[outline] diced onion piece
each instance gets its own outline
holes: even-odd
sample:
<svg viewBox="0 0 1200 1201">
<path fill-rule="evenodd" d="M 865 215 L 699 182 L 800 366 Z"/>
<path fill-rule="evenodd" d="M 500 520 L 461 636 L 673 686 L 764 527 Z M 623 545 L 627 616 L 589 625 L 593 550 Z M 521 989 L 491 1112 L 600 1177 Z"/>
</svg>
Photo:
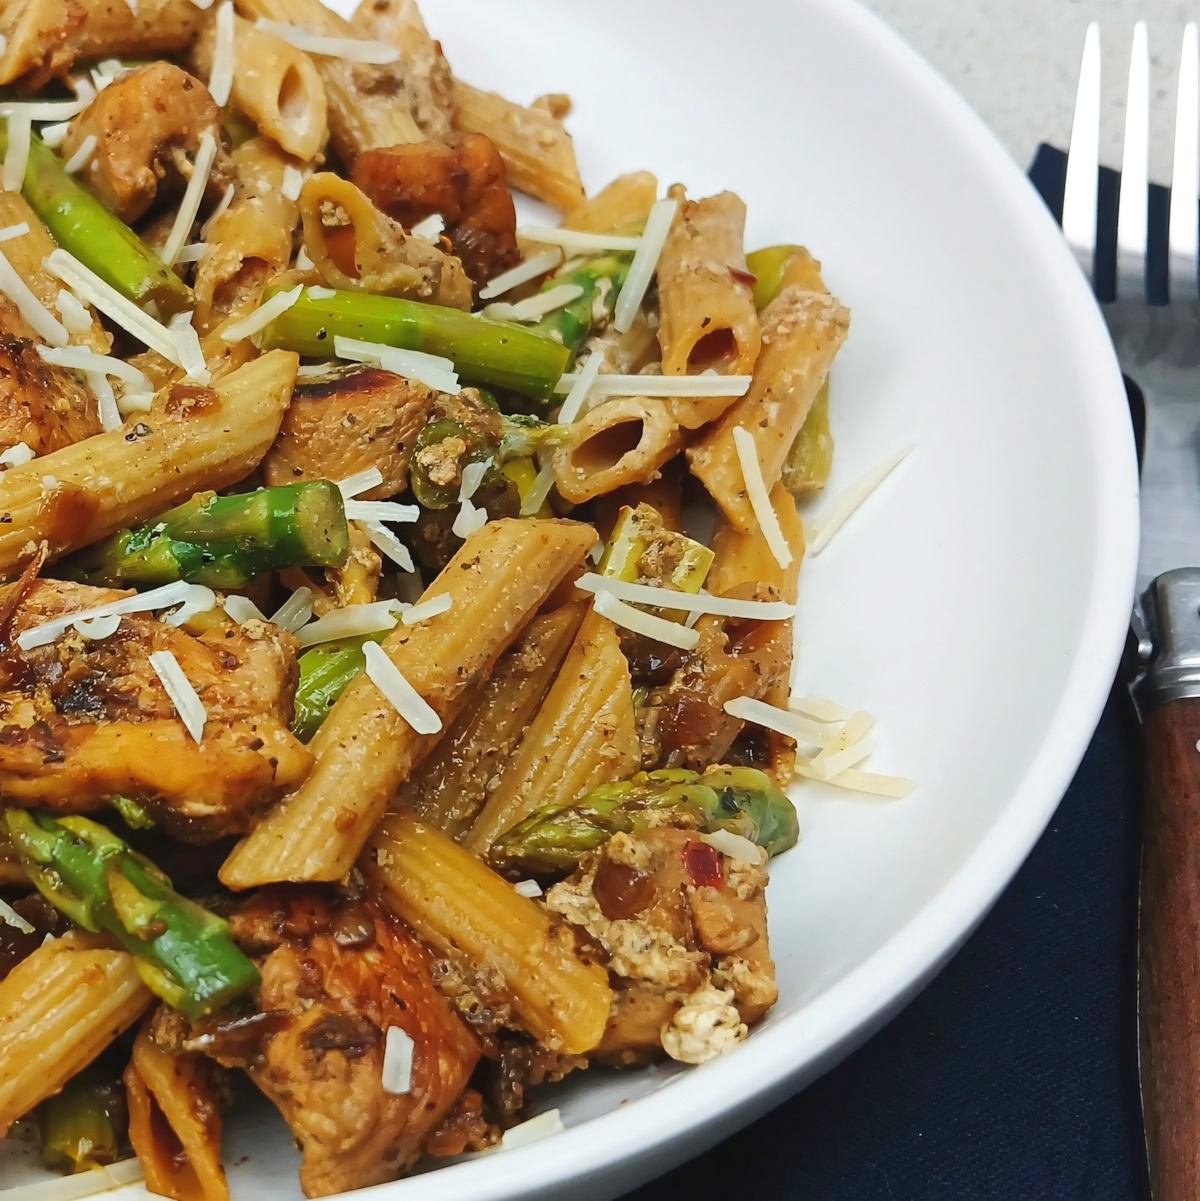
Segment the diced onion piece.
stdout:
<svg viewBox="0 0 1200 1201">
<path fill-rule="evenodd" d="M 472 499 L 492 465 L 492 458 L 488 457 L 480 461 L 467 464 L 462 470 L 462 475 L 458 499 L 462 501 Z"/>
<path fill-rule="evenodd" d="M 917 783 L 911 779 L 850 768 L 826 780 L 821 777 L 802 759 L 796 762 L 796 774 L 844 789 L 871 795 L 900 799 L 907 796 L 916 789 Z"/>
<path fill-rule="evenodd" d="M 207 712 L 194 688 L 172 652 L 164 650 L 150 653 L 149 663 L 159 678 L 186 729 L 197 744 L 201 743 L 207 718 Z"/>
<path fill-rule="evenodd" d="M 536 515 L 541 509 L 554 485 L 555 479 L 551 463 L 547 461 L 539 470 L 522 501 L 520 508 L 520 515 L 525 516 Z"/>
<path fill-rule="evenodd" d="M 526 321 L 535 321 L 579 298 L 584 291 L 581 286 L 573 284 L 563 284 L 537 293 L 513 304 L 498 302 L 487 305 L 483 311 L 485 316 L 499 320 Z"/>
<path fill-rule="evenodd" d="M 251 337 L 261 331 L 272 321 L 295 304 L 304 290 L 303 285 L 299 284 L 292 288 L 275 294 L 244 318 L 224 328 L 221 335 L 224 341 L 232 343 Z"/>
<path fill-rule="evenodd" d="M 695 648 L 699 641 L 699 632 L 685 627 L 678 623 L 645 613 L 625 603 L 609 592 L 597 595 L 594 605 L 595 612 L 622 627 L 654 640 L 686 650 Z"/>
<path fill-rule="evenodd" d="M 480 529 L 487 523 L 488 515 L 485 508 L 475 506 L 469 498 L 461 501 L 459 509 L 451 528 L 452 533 L 458 537 L 465 539 Z"/>
<path fill-rule="evenodd" d="M 31 461 L 36 457 L 36 453 L 26 442 L 22 441 L 0 453 L 0 465 L 7 467 L 23 465 Z"/>
<path fill-rule="evenodd" d="M 116 399 L 115 393 L 106 376 L 99 372 L 87 372 L 84 377 L 97 399 L 98 415 L 102 429 L 107 432 L 112 432 L 122 427 L 122 417 Z"/>
<path fill-rule="evenodd" d="M 163 623 L 175 627 L 181 626 L 197 614 L 211 611 L 217 604 L 216 594 L 212 589 L 204 585 L 192 584 L 188 595 L 181 606 L 162 618 Z"/>
<path fill-rule="evenodd" d="M 117 614 L 110 615 L 76 621 L 73 628 L 85 639 L 91 641 L 99 641 L 111 636 L 119 627 L 122 620 L 121 616 Z"/>
<path fill-rule="evenodd" d="M 405 1095 L 411 1092 L 412 1086 L 415 1043 L 409 1034 L 400 1027 L 389 1026 L 386 1031 L 384 1053 L 381 1072 L 381 1087 L 384 1092 L 393 1095 Z"/>
<path fill-rule="evenodd" d="M 235 63 L 235 28 L 233 0 L 222 0 L 216 11 L 214 19 L 214 36 L 208 89 L 218 107 L 225 107 L 229 100 L 233 82 Z"/>
<path fill-rule="evenodd" d="M 416 570 L 410 551 L 393 533 L 380 523 L 371 521 L 360 522 L 361 527 L 367 534 L 373 544 L 404 571 L 410 573 Z"/>
<path fill-rule="evenodd" d="M 448 593 L 436 596 L 409 606 L 401 614 L 401 622 L 405 625 L 414 625 L 448 611 L 452 605 L 452 598 Z"/>
<path fill-rule="evenodd" d="M 792 739 L 822 748 L 837 734 L 803 717 L 749 696 L 730 698 L 723 706 L 725 712 L 734 717 L 765 727 Z"/>
<path fill-rule="evenodd" d="M 313 621 L 296 631 L 296 636 L 301 648 L 323 642 L 349 637 L 356 637 L 393 629 L 397 623 L 396 610 L 399 603 L 391 599 L 362 604 L 350 605 L 333 611 L 318 620 Z"/>
<path fill-rule="evenodd" d="M 178 366 L 183 367 L 177 338 L 166 326 L 152 318 L 119 293 L 67 251 L 57 248 L 46 257 L 43 264 L 51 273 L 68 285 L 75 294 L 101 311 L 128 333 Z M 64 336 L 60 344 L 67 342 Z"/>
<path fill-rule="evenodd" d="M 844 722 L 850 718 L 854 710 L 842 705 L 827 698 L 811 695 L 800 696 L 793 694 L 788 701 L 789 708 L 794 712 L 825 723 Z"/>
<path fill-rule="evenodd" d="M 298 167 L 289 163 L 284 166 L 280 191 L 284 198 L 293 201 L 298 199 L 304 184 L 304 174 Z"/>
<path fill-rule="evenodd" d="M 89 164 L 94 154 L 98 144 L 98 137 L 94 134 L 87 134 L 74 153 L 64 162 L 64 169 L 67 174 L 74 174 L 81 170 Z"/>
<path fill-rule="evenodd" d="M 420 351 L 403 350 L 383 344 L 334 335 L 334 353 L 338 359 L 376 364 L 384 369 L 450 394 L 456 394 L 461 390 L 452 360 Z"/>
<path fill-rule="evenodd" d="M 20 650 L 27 651 L 52 643 L 76 621 L 112 614 L 124 615 L 166 609 L 182 602 L 187 598 L 191 585 L 180 580 L 157 588 L 68 614 L 60 615 L 44 623 L 25 630 L 15 639 Z"/>
<path fill-rule="evenodd" d="M 678 201 L 673 198 L 656 201 L 647 219 L 644 231 L 614 308 L 613 325 L 618 332 L 627 332 L 632 324 L 656 271 L 660 255 L 678 209 Z"/>
<path fill-rule="evenodd" d="M 569 424 L 576 421 L 595 383 L 604 359 L 603 353 L 593 352 L 579 371 L 561 407 L 557 417 L 558 423 Z"/>
<path fill-rule="evenodd" d="M 345 512 L 347 519 L 368 522 L 412 523 L 417 521 L 420 515 L 419 505 L 407 505 L 389 501 L 360 501 L 349 499 L 344 502 Z"/>
<path fill-rule="evenodd" d="M 31 1184 L 20 1185 L 0 1191 L 0 1201 L 76 1201 L 101 1194 L 142 1180 L 144 1174 L 139 1160 L 135 1156 L 115 1163 L 65 1176 L 56 1176 Z"/>
<path fill-rule="evenodd" d="M 911 443 L 889 456 L 861 476 L 823 506 L 821 516 L 808 544 L 811 555 L 818 555 L 842 526 L 915 447 Z"/>
<path fill-rule="evenodd" d="M 0 898 L 0 921 L 26 934 L 35 933 L 35 927 L 25 919 L 6 901 Z"/>
<path fill-rule="evenodd" d="M 700 840 L 736 862 L 755 864 L 762 862 L 765 857 L 765 850 L 749 839 L 728 830 L 718 830 L 711 833 L 702 833 L 697 836 Z"/>
<path fill-rule="evenodd" d="M 362 644 L 365 660 L 365 673 L 396 711 L 416 733 L 425 735 L 437 733 L 442 729 L 442 721 L 436 712 L 415 690 L 378 643 L 369 642 Z"/>
<path fill-rule="evenodd" d="M 258 607 L 249 598 L 239 594 L 231 594 L 224 598 L 223 607 L 228 616 L 236 622 L 242 625 L 251 620 L 264 621 L 268 620 Z"/>
<path fill-rule="evenodd" d="M 636 251 L 642 246 L 643 237 L 580 231 L 557 227 L 531 226 L 518 229 L 518 238 L 546 245 L 557 246 L 571 254 L 588 254 L 603 250 Z"/>
<path fill-rule="evenodd" d="M 179 252 L 187 240 L 197 216 L 216 154 L 217 144 L 211 129 L 206 129 L 200 135 L 190 177 L 160 257 L 169 266 L 174 265 Z M 230 1 L 225 0 L 224 8 Z M 219 23 L 221 9 L 217 18 Z"/>
<path fill-rule="evenodd" d="M 544 1112 L 505 1131 L 501 1140 L 501 1148 L 511 1149 L 536 1142 L 565 1130 L 559 1110 L 555 1108 Z"/>
<path fill-rule="evenodd" d="M 401 58 L 401 50 L 382 41 L 322 35 L 295 25 L 260 17 L 256 22 L 257 27 L 278 37 L 299 49 L 319 56 L 337 58 L 351 62 L 380 65 L 396 62 Z"/>
<path fill-rule="evenodd" d="M 220 199 L 215 207 L 201 227 L 200 232 L 201 239 L 207 239 L 209 232 L 217 220 L 229 207 L 234 197 L 236 190 L 234 183 L 228 183 L 225 188 Z"/>
<path fill-rule="evenodd" d="M 69 291 L 65 289 L 59 289 L 55 299 L 55 307 L 59 314 L 63 324 L 69 333 L 84 333 L 92 328 L 92 317 L 88 309 Z"/>
<path fill-rule="evenodd" d="M 0 242 L 8 241 L 18 237 L 26 235 L 30 232 L 30 228 L 27 222 L 21 222 L 0 228 Z"/>
<path fill-rule="evenodd" d="M 445 223 L 441 214 L 434 213 L 413 225 L 409 232 L 415 236 L 430 241 L 435 241 L 443 234 L 445 227 Z"/>
<path fill-rule="evenodd" d="M 597 376 L 590 390 L 593 399 L 621 396 L 641 396 L 657 398 L 740 397 L 748 391 L 753 377 L 746 375 L 707 376 L 668 376 L 648 374 L 624 374 L 602 373 Z M 555 387 L 556 393 L 567 394 L 574 386 L 580 373 L 568 372 L 560 377 Z"/>
<path fill-rule="evenodd" d="M 270 618 L 270 622 L 293 633 L 309 622 L 313 612 L 313 590 L 303 586 L 296 589 Z"/>
<path fill-rule="evenodd" d="M 543 895 L 543 890 L 540 884 L 534 879 L 525 879 L 514 884 L 514 890 L 520 895 L 531 899 L 539 897 Z"/>
<path fill-rule="evenodd" d="M 32 125 L 30 116 L 25 111 L 18 111 L 7 117 L 7 146 L 3 164 L 2 181 L 4 191 L 16 192 L 21 190 L 26 172 L 32 136 Z"/>
<path fill-rule="evenodd" d="M 548 249 L 534 254 L 512 268 L 493 277 L 479 292 L 479 299 L 490 300 L 543 275 L 554 269 L 564 259 L 560 249 Z"/>
<path fill-rule="evenodd" d="M 706 593 L 692 594 L 665 587 L 628 582 L 587 571 L 575 581 L 575 586 L 584 591 L 594 593 L 609 593 L 629 603 L 649 605 L 673 610 L 711 614 L 739 619 L 786 620 L 795 616 L 795 606 L 784 602 L 745 600 L 716 596 Z"/>
<path fill-rule="evenodd" d="M 748 499 L 757 520 L 764 539 L 781 569 L 786 569 L 793 560 L 792 551 L 784 536 L 764 481 L 753 436 L 744 427 L 735 426 L 732 431 L 735 448 L 741 469 Z"/>
<path fill-rule="evenodd" d="M 383 480 L 382 472 L 376 465 L 355 473 L 335 483 L 345 500 L 351 499 L 382 484 Z"/>
<path fill-rule="evenodd" d="M 52 346 L 65 346 L 69 339 L 68 331 L 34 294 L 6 257 L 0 251 L 0 291 L 16 306 L 22 317 L 37 335 Z"/>
</svg>

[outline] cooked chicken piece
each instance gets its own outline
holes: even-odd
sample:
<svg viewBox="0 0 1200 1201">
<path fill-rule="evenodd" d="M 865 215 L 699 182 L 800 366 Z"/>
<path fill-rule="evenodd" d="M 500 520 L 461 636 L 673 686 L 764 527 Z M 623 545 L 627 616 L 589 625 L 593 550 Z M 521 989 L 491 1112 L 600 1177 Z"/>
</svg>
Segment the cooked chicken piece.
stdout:
<svg viewBox="0 0 1200 1201">
<path fill-rule="evenodd" d="M 307 1196 L 318 1197 L 392 1180 L 414 1164 L 459 1099 L 480 1055 L 475 1038 L 433 986 L 430 956 L 405 927 L 368 901 L 337 906 L 316 890 L 271 889 L 260 892 L 232 922 L 235 936 L 250 953 L 263 953 L 259 1009 L 271 1018 L 261 1039 L 237 1049 L 203 1034 L 191 1043 L 227 1065 L 244 1067 L 261 1090 L 279 1108 L 302 1149 L 301 1184 Z M 411 1079 L 396 1079 L 391 1093 L 384 1087 L 385 1050 L 391 1028 L 404 1032 L 398 1043 L 412 1046 Z"/>
<path fill-rule="evenodd" d="M 440 141 L 428 141 L 365 151 L 353 162 L 352 179 L 380 209 L 409 229 L 417 222 L 436 212 L 444 219 L 447 234 L 468 275 L 478 284 L 514 265 L 520 258 L 515 231 L 515 210 L 502 159 L 493 143 L 482 134 L 462 134 Z"/>
<path fill-rule="evenodd" d="M 194 158 L 202 132 L 211 128 L 217 135 L 220 112 L 203 82 L 167 61 L 158 61 L 120 76 L 101 91 L 93 102 L 72 122 L 61 151 L 69 157 L 90 134 L 97 138 L 96 148 L 82 175 L 108 208 L 128 224 L 134 222 L 149 210 L 168 175 L 175 183 L 190 176 L 190 160 Z M 220 160 L 209 177 L 209 187 L 219 192 L 225 186 L 228 167 Z"/>
<path fill-rule="evenodd" d="M 573 876 L 549 889 L 546 906 L 582 930 L 605 953 L 616 993 L 607 1033 L 592 1057 L 621 1066 L 668 1056 L 686 1062 L 704 1062 L 746 1036 L 747 1027 L 760 1019 L 778 995 L 767 939 L 765 894 L 767 874 L 764 866 L 733 861 L 685 830 L 665 827 L 635 835 L 615 834 L 602 850 L 585 858 Z"/>
<path fill-rule="evenodd" d="M 0 308 L 0 403 L 0 451 L 24 442 L 40 456 L 101 432 L 95 397 L 74 372 L 46 363 L 37 352 L 37 343 L 25 336 L 13 336 L 13 327 L 24 328 L 24 324 L 6 302 Z"/>
<path fill-rule="evenodd" d="M 112 636 L 92 642 L 73 629 L 50 644 L 24 653 L 15 645 L 18 634 L 55 617 L 111 601 L 125 593 L 58 581 L 33 581 L 0 631 L 0 792 L 10 806 L 45 806 L 58 813 L 88 813 L 116 795 L 134 798 L 168 832 L 195 843 L 246 830 L 254 813 L 303 780 L 313 756 L 288 730 L 296 673 L 296 643 L 290 635 L 262 622 L 239 626 L 225 621 L 198 638 L 145 615 L 125 616 Z M 150 652 L 171 651 L 208 712 L 201 745 L 193 741 L 148 659 Z M 24 583 L 0 588 L 0 612 L 6 612 Z"/>
<path fill-rule="evenodd" d="M 274 486 L 302 479 L 342 479 L 375 465 L 384 476 L 383 484 L 361 495 L 360 500 L 392 496 L 407 489 L 409 462 L 417 435 L 427 420 L 436 394 L 431 388 L 374 367 L 333 368 L 326 376 L 298 380 L 278 438 L 263 462 L 266 483 Z"/>
</svg>

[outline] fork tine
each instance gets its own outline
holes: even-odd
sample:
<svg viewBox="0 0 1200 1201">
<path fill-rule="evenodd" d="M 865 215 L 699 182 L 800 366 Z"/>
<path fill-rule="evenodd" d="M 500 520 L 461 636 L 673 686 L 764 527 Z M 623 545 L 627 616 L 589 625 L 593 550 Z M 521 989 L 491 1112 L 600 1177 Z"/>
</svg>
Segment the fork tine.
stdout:
<svg viewBox="0 0 1200 1201">
<path fill-rule="evenodd" d="M 1134 27 L 1130 57 L 1118 215 L 1116 273 L 1116 294 L 1118 299 L 1145 301 L 1146 297 L 1146 267 L 1148 215 L 1149 70 L 1149 60 L 1146 22 L 1138 21 Z"/>
<path fill-rule="evenodd" d="M 1172 302 L 1196 300 L 1199 290 L 1197 261 L 1200 215 L 1198 200 L 1200 192 L 1200 63 L 1198 56 L 1197 25 L 1190 22 L 1185 28 L 1182 43 L 1177 97 L 1174 154 L 1168 230 L 1170 297 Z"/>
<path fill-rule="evenodd" d="M 1068 156 L 1064 193 L 1062 227 L 1064 234 L 1088 280 L 1092 280 L 1096 243 L 1098 179 L 1099 166 L 1098 157 L 1100 107 L 1100 47 L 1098 22 L 1088 24 L 1085 37 Z"/>
</svg>

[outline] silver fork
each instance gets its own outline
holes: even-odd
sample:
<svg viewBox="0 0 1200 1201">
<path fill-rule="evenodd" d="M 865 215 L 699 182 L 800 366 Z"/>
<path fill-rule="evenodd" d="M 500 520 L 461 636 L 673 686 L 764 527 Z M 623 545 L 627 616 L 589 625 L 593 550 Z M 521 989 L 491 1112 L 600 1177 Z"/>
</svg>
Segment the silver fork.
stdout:
<svg viewBox="0 0 1200 1201">
<path fill-rule="evenodd" d="M 1167 265 L 1169 304 L 1150 304 L 1148 297 L 1148 179 L 1150 60 L 1146 24 L 1134 28 L 1130 57 L 1116 247 L 1116 296 L 1102 305 L 1123 369 L 1144 395 L 1145 435 L 1142 462 L 1142 536 L 1131 642 L 1135 648 L 1131 672 L 1144 732 L 1146 781 L 1138 923 L 1139 957 L 1138 990 L 1140 1075 L 1149 1175 L 1155 1201 L 1200 1200 L 1200 285 L 1198 279 L 1200 160 L 1200 65 L 1195 24 L 1184 30 L 1177 93 Z M 1101 61 L 1099 31 L 1093 23 L 1085 39 L 1069 154 L 1062 220 L 1064 233 L 1088 279 L 1094 281 L 1097 240 Z"/>
</svg>

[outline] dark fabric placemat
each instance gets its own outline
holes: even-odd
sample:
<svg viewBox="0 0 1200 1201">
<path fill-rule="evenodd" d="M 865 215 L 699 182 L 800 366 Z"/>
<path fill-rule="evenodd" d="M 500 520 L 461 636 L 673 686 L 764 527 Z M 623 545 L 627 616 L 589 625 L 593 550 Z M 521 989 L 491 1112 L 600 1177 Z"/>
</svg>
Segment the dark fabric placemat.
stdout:
<svg viewBox="0 0 1200 1201">
<path fill-rule="evenodd" d="M 979 929 L 937 978 L 891 1024 L 835 1069 L 753 1126 L 631 1195 L 627 1201 L 784 1201 L 1140 1201 L 1147 1196 L 1138 1108 L 1134 987 L 1134 937 L 1140 774 L 1136 724 L 1125 691 L 1115 688 L 1078 774 L 1046 833 Z M 1061 205 L 1063 156 L 1043 147 L 1031 175 L 1053 209 Z M 1116 205 L 1112 174 L 1102 184 L 1108 205 Z"/>
</svg>

